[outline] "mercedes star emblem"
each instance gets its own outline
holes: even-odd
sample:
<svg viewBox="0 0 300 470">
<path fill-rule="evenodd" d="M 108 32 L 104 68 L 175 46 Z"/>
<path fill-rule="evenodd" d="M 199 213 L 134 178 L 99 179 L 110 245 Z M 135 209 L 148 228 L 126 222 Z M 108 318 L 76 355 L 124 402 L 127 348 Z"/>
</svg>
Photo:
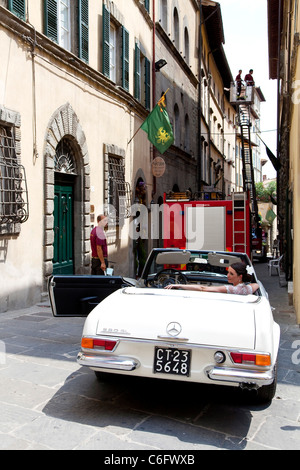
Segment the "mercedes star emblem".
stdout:
<svg viewBox="0 0 300 470">
<path fill-rule="evenodd" d="M 179 335 L 181 333 L 182 329 L 181 325 L 179 323 L 175 322 L 171 322 L 167 327 L 167 332 L 170 336 L 175 337 Z"/>
</svg>

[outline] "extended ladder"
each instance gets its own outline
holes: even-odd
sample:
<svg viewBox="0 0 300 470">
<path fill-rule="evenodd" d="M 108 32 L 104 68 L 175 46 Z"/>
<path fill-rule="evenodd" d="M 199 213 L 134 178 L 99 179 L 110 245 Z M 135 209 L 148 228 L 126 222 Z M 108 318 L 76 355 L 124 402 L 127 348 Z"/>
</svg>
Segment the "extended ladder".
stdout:
<svg viewBox="0 0 300 470">
<path fill-rule="evenodd" d="M 250 207 L 253 219 L 257 222 L 258 218 L 258 206 L 257 201 L 252 157 L 251 132 L 250 105 L 242 104 L 239 107 L 239 123 L 241 131 L 242 150 L 243 170 L 243 185 L 245 193 L 250 193 Z"/>
<path fill-rule="evenodd" d="M 246 215 L 247 207 L 246 203 L 247 199 L 247 195 L 245 192 L 241 193 L 232 192 L 232 204 L 233 238 L 233 251 L 247 253 L 247 217 Z"/>
</svg>

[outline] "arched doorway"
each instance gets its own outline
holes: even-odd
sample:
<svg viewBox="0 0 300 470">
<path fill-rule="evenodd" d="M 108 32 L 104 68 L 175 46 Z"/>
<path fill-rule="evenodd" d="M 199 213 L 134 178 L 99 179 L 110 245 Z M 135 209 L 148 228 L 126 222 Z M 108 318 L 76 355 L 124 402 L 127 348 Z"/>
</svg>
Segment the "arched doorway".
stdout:
<svg viewBox="0 0 300 470">
<path fill-rule="evenodd" d="M 57 110 L 52 117 L 47 127 L 47 132 L 45 144 L 45 215 L 44 224 L 45 228 L 44 243 L 44 290 L 47 290 L 48 278 L 52 275 L 53 270 L 65 268 L 75 274 L 88 274 L 90 270 L 90 246 L 89 242 L 90 228 L 90 172 L 88 148 L 85 135 L 76 114 L 68 102 Z M 58 231 L 60 236 L 66 237 L 63 247 L 58 247 Z M 69 249 L 65 256 L 61 255 L 63 249 Z M 63 218 L 61 223 L 59 217 Z"/>
<path fill-rule="evenodd" d="M 55 184 L 54 189 L 54 246 L 53 269 L 53 274 L 74 274 L 74 193 L 75 181 L 77 173 L 74 151 L 72 147 L 72 143 L 67 138 L 63 138 L 57 145 L 56 152 L 54 159 Z"/>
</svg>

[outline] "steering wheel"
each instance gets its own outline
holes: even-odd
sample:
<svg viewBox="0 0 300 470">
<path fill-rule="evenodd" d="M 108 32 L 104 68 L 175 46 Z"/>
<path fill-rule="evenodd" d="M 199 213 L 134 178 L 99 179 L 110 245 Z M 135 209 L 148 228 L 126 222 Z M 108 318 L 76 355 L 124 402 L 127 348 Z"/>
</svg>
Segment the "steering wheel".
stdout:
<svg viewBox="0 0 300 470">
<path fill-rule="evenodd" d="M 157 273 L 153 279 L 153 284 L 157 283 L 159 287 L 165 287 L 170 284 L 187 284 L 188 282 L 187 277 L 181 272 L 175 269 L 171 268 L 166 268 L 168 269 L 162 269 L 161 271 Z"/>
</svg>

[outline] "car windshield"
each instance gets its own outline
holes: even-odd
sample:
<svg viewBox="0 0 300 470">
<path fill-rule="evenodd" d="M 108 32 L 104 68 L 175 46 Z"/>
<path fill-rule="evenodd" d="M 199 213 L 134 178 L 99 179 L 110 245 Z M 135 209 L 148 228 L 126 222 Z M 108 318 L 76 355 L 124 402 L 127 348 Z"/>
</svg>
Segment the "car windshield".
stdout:
<svg viewBox="0 0 300 470">
<path fill-rule="evenodd" d="M 220 253 L 203 251 L 185 250 L 177 250 L 172 251 L 168 250 L 157 250 L 152 256 L 148 261 L 149 261 L 147 272 L 145 273 L 148 278 L 151 278 L 163 270 L 174 270 L 179 271 L 191 278 L 196 278 L 203 279 L 203 278 L 227 281 L 227 269 L 232 263 L 242 261 L 248 265 L 250 260 L 243 254 Z"/>
</svg>

